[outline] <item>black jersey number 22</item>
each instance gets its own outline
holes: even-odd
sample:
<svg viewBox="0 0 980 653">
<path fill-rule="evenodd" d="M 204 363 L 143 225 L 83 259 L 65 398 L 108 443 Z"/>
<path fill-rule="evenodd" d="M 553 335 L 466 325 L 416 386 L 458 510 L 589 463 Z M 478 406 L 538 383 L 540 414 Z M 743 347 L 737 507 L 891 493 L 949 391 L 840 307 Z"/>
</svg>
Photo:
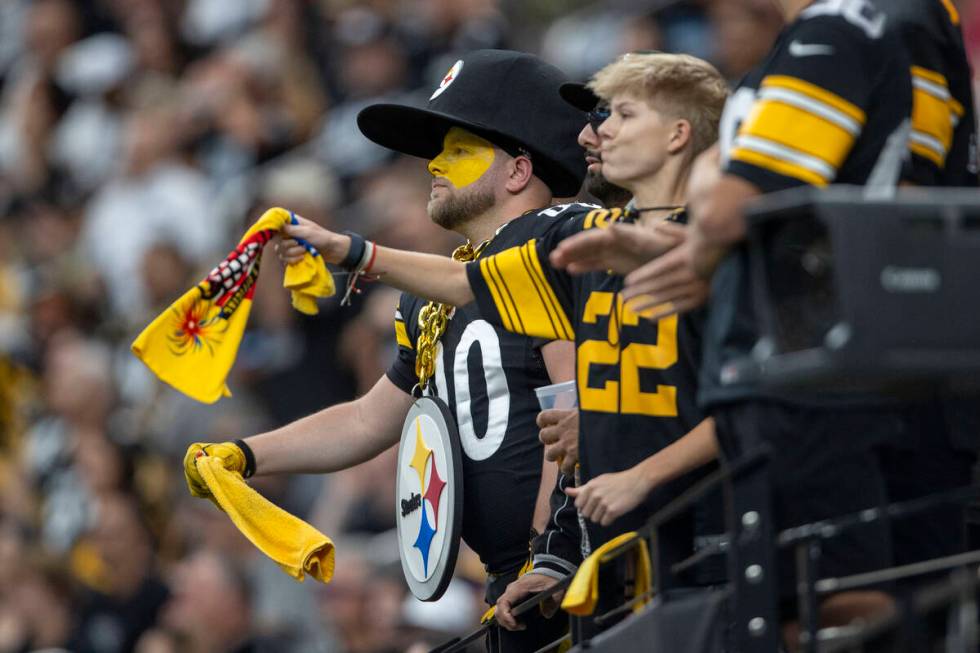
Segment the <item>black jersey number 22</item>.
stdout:
<svg viewBox="0 0 980 653">
<path fill-rule="evenodd" d="M 595 291 L 590 296 L 584 308 L 583 323 L 596 325 L 601 317 L 606 317 L 609 323 L 607 340 L 586 340 L 579 345 L 577 355 L 577 375 L 581 409 L 598 412 L 647 415 L 662 417 L 674 417 L 678 415 L 676 386 L 657 384 L 655 393 L 641 390 L 641 369 L 665 370 L 678 361 L 677 327 L 679 322 L 676 314 L 657 321 L 657 344 L 631 342 L 622 348 L 620 340 L 622 328 L 638 326 L 640 317 L 624 305 L 618 293 Z M 619 367 L 618 381 L 606 380 L 602 387 L 590 387 L 589 374 L 592 365 Z"/>
</svg>

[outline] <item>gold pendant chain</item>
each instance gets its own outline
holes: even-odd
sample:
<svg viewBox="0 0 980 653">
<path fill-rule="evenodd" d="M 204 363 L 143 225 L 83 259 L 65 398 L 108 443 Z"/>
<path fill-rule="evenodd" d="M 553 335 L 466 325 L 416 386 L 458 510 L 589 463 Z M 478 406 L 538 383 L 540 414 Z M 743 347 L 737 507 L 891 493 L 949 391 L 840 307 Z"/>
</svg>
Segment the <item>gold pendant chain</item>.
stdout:
<svg viewBox="0 0 980 653">
<path fill-rule="evenodd" d="M 435 371 L 435 359 L 438 342 L 445 332 L 449 317 L 455 307 L 451 305 L 432 301 L 426 304 L 420 311 L 418 320 L 420 329 L 420 333 L 416 347 L 416 360 L 415 369 L 418 379 L 418 387 L 424 392 Z M 475 248 L 468 242 L 456 248 L 452 255 L 453 260 L 460 262 L 470 262 L 476 260 L 489 244 L 491 239 L 487 239 Z"/>
</svg>

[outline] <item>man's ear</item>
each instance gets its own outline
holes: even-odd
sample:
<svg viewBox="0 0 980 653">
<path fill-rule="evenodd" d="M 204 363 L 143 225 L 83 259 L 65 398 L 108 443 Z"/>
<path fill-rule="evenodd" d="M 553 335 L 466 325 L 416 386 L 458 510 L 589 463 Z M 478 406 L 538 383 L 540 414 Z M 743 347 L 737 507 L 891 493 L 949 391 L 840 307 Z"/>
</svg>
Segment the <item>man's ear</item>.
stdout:
<svg viewBox="0 0 980 653">
<path fill-rule="evenodd" d="M 679 154 L 692 141 L 692 127 L 689 121 L 685 120 L 676 120 L 673 124 L 670 134 L 667 149 L 668 153 L 673 154 Z"/>
<path fill-rule="evenodd" d="M 523 191 L 531 182 L 534 175 L 533 163 L 530 158 L 526 155 L 521 154 L 513 158 L 508 162 L 505 189 L 512 194 L 517 194 Z"/>
</svg>

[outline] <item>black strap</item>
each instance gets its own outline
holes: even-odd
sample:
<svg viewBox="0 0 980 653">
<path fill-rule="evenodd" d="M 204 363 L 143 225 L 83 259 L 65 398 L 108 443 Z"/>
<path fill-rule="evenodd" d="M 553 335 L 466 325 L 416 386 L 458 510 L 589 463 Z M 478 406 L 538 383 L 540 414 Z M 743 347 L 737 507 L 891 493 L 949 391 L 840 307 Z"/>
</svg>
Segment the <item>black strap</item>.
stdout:
<svg viewBox="0 0 980 653">
<path fill-rule="evenodd" d="M 349 231 L 342 232 L 351 238 L 351 244 L 348 252 L 344 259 L 338 264 L 343 268 L 349 270 L 353 270 L 357 268 L 363 258 L 366 246 L 366 241 L 362 235 Z"/>
<path fill-rule="evenodd" d="M 243 478 L 249 478 L 254 475 L 256 468 L 256 460 L 253 452 L 249 445 L 247 445 L 244 440 L 238 439 L 233 441 L 243 452 L 245 459 L 245 468 L 243 472 Z"/>
</svg>

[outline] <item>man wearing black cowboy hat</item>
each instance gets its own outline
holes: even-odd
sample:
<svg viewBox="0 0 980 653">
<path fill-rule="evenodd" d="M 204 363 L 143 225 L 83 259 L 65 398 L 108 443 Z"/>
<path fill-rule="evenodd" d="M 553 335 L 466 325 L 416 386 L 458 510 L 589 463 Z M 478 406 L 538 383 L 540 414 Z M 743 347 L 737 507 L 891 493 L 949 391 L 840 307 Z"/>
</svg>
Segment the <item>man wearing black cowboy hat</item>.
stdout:
<svg viewBox="0 0 980 653">
<path fill-rule="evenodd" d="M 492 326 L 482 319 L 475 303 L 456 307 L 430 304 L 403 294 L 395 317 L 399 358 L 366 395 L 350 403 L 333 406 L 282 428 L 232 443 L 207 445 L 231 470 L 261 474 L 334 471 L 361 463 L 396 444 L 419 385 L 426 385 L 445 401 L 458 426 L 464 483 L 462 538 L 479 554 L 490 576 L 486 599 L 492 605 L 528 559 L 528 537 L 534 512 L 539 530 L 547 517 L 547 490 L 555 486 L 555 467 L 549 464 L 551 478 L 542 480 L 542 450 L 535 421 L 539 409 L 532 389 L 573 377 L 574 350 L 569 343 L 536 341 Z M 450 69 L 424 108 L 385 104 L 369 106 L 358 117 L 359 128 L 372 140 L 397 151 L 426 159 L 433 178 L 428 211 L 435 222 L 462 235 L 470 242 L 455 253 L 462 261 L 498 252 L 527 240 L 529 230 L 522 216 L 551 205 L 554 197 L 575 196 L 582 182 L 581 151 L 575 141 L 584 116 L 559 98 L 558 87 L 566 80 L 560 71 L 534 56 L 516 52 L 485 50 L 467 54 Z M 524 632 L 490 631 L 500 640 L 490 643 L 495 651 L 535 651 L 560 637 L 568 622 L 559 617 L 546 621 L 535 613 Z M 342 264 L 355 274 L 370 273 L 375 247 L 354 234 L 359 246 Z M 446 316 L 444 333 L 433 332 L 418 319 L 422 312 Z M 534 549 L 571 572 L 575 565 L 548 554 L 559 538 L 554 537 Z M 301 218 L 285 232 L 295 238 L 304 238 L 317 227 Z M 579 537 L 573 515 L 567 536 L 575 551 Z M 280 249 L 287 259 L 297 242 L 286 240 Z M 197 472 L 192 458 L 184 473 L 193 481 Z M 427 367 L 425 353 L 435 357 Z"/>
</svg>

